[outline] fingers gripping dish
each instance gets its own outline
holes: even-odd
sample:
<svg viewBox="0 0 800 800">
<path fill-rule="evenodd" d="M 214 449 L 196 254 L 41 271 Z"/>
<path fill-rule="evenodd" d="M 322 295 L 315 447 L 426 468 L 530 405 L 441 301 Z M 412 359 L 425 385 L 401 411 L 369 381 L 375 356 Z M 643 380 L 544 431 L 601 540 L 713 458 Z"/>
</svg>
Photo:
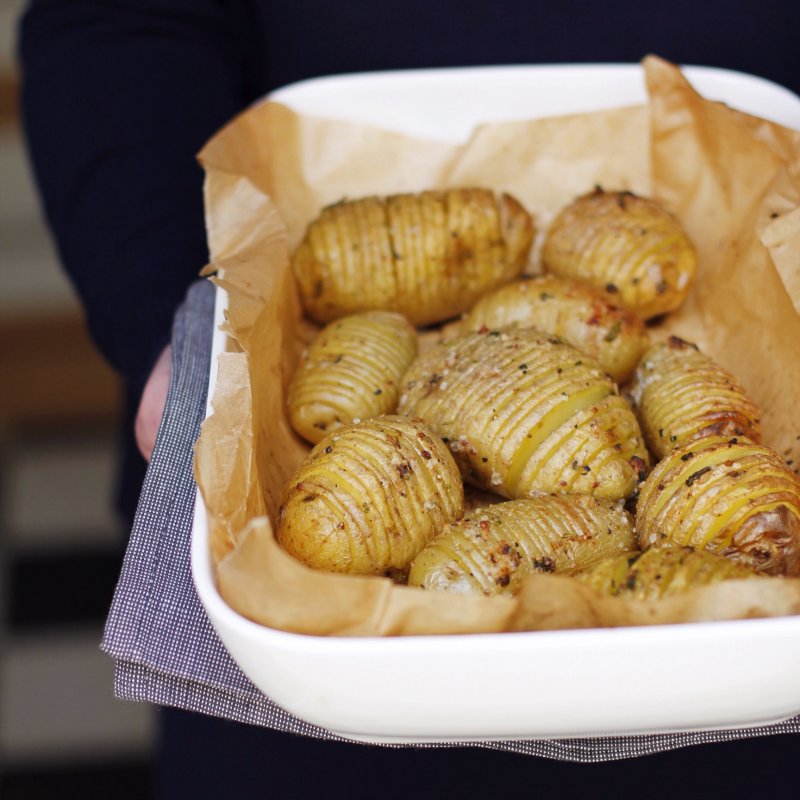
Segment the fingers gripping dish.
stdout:
<svg viewBox="0 0 800 800">
<path fill-rule="evenodd" d="M 442 533 L 415 558 L 411 565 L 408 584 L 428 589 L 489 595 L 517 593 L 525 576 L 535 572 L 555 572 L 571 574 L 613 554 L 625 553 L 637 547 L 631 519 L 620 501 L 603 500 L 586 495 L 567 496 L 543 495 L 535 498 L 509 501 L 476 511 L 445 527 Z"/>
<path fill-rule="evenodd" d="M 527 497 L 537 493 L 586 494 L 617 499 L 631 495 L 646 468 L 648 457 L 635 416 L 609 376 L 593 361 L 560 339 L 529 330 L 475 332 L 443 343 L 417 358 L 403 378 L 398 411 L 411 417 L 419 417 L 448 443 L 466 481 L 512 499 Z"/>
<path fill-rule="evenodd" d="M 542 260 L 547 272 L 583 280 L 599 287 L 614 287 L 624 304 L 638 312 L 646 319 L 674 310 L 682 304 L 690 288 L 696 269 L 696 252 L 678 221 L 650 199 L 627 192 L 607 192 L 599 189 L 578 198 L 560 212 L 549 228 L 542 252 Z"/>
<path fill-rule="evenodd" d="M 464 329 L 477 330 L 484 326 L 491 329 L 510 327 L 533 327 L 544 333 L 556 335 L 593 358 L 618 382 L 623 382 L 629 377 L 650 341 L 643 320 L 636 313 L 618 303 L 615 294 L 583 282 L 552 275 L 546 275 L 533 279 L 516 281 L 491 293 L 478 301 L 464 319 Z"/>
<path fill-rule="evenodd" d="M 800 574 L 800 483 L 783 460 L 773 450 L 739 437 L 708 436 L 685 444 L 671 451 L 653 470 L 641 487 L 636 511 L 636 527 L 642 549 L 660 545 L 690 546 L 720 554 L 765 573 L 792 576 Z"/>
<path fill-rule="evenodd" d="M 282 495 L 278 514 L 277 539 L 287 551 L 308 565 L 326 571 L 359 574 L 383 574 L 390 570 L 404 568 L 444 525 L 460 517 L 464 507 L 463 485 L 452 457 L 444 444 L 417 421 L 394 416 L 384 416 L 342 427 L 318 443 L 290 480 Z"/>
<path fill-rule="evenodd" d="M 714 434 L 725 436 L 744 436 L 757 443 L 760 437 L 760 424 L 758 410 L 743 388 L 733 376 L 702 353 L 696 346 L 672 335 L 667 342 L 655 345 L 644 355 L 635 372 L 630 394 L 648 446 L 658 458 L 662 458 L 671 450 L 691 440 Z"/>
<path fill-rule="evenodd" d="M 328 325 L 312 343 L 296 371 L 288 392 L 288 407 L 292 427 L 307 440 L 316 444 L 329 432 L 356 419 L 365 419 L 394 411 L 398 397 L 400 380 L 417 353 L 417 332 L 403 316 L 391 312 L 373 311 L 349 316 Z"/>
<path fill-rule="evenodd" d="M 306 314 L 316 321 L 325 323 L 357 311 L 376 309 L 399 311 L 418 327 L 446 320 L 467 310 L 483 294 L 519 276 L 525 265 L 534 234 L 534 221 L 517 200 L 506 194 L 496 197 L 491 191 L 475 187 L 345 201 L 326 207 L 310 225 L 292 260 Z"/>
</svg>

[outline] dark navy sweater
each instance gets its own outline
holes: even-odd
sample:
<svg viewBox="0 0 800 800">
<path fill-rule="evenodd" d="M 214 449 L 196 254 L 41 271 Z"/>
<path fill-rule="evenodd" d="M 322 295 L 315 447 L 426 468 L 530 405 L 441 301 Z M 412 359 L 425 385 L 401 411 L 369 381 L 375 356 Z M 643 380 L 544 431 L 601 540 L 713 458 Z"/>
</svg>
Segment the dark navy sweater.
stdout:
<svg viewBox="0 0 800 800">
<path fill-rule="evenodd" d="M 135 397 L 169 334 L 173 312 L 207 258 L 202 211 L 202 173 L 194 156 L 212 132 L 254 99 L 280 85 L 317 75 L 367 70 L 505 63 L 634 62 L 651 52 L 676 62 L 717 66 L 757 73 L 800 92 L 800 4 L 795 0 L 673 0 L 669 2 L 560 0 L 326 0 L 33 0 L 21 23 L 19 52 L 23 75 L 23 117 L 32 164 L 60 257 L 85 306 L 90 332 L 107 359 L 123 374 Z"/>
</svg>

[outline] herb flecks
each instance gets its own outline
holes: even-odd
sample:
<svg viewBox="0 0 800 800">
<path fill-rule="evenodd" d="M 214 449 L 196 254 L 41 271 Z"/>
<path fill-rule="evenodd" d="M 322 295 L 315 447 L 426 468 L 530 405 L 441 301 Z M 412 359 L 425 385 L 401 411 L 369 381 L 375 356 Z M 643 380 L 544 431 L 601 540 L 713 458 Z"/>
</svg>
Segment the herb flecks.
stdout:
<svg viewBox="0 0 800 800">
<path fill-rule="evenodd" d="M 604 337 L 604 342 L 611 342 L 615 340 L 619 335 L 621 331 L 621 322 L 617 321 L 608 331 Z"/>
<path fill-rule="evenodd" d="M 705 474 L 713 469 L 709 465 L 698 470 L 693 473 L 687 478 L 685 482 L 686 486 L 690 486 L 698 480 Z"/>
</svg>

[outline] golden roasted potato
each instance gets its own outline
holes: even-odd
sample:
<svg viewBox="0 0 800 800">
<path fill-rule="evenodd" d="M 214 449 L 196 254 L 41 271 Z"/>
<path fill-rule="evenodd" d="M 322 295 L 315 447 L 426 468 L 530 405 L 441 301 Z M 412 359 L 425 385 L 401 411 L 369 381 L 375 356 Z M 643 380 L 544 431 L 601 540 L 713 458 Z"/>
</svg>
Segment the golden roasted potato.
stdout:
<svg viewBox="0 0 800 800">
<path fill-rule="evenodd" d="M 652 200 L 627 192 L 607 192 L 599 189 L 578 198 L 559 213 L 548 230 L 542 253 L 542 261 L 546 270 L 559 275 L 584 280 L 597 286 L 618 291 L 622 302 L 646 319 L 674 310 L 682 304 L 691 286 L 696 271 L 696 252 L 678 221 Z"/>
<path fill-rule="evenodd" d="M 690 546 L 715 552 L 769 574 L 800 575 L 800 483 L 783 460 L 772 450 L 741 437 L 708 436 L 685 444 L 671 451 L 653 470 L 641 487 L 636 511 L 636 527 L 642 549 L 660 545 Z"/>
<path fill-rule="evenodd" d="M 290 480 L 281 497 L 276 535 L 279 542 L 288 552 L 311 567 L 333 572 L 377 575 L 404 568 L 444 525 L 460 517 L 464 506 L 463 486 L 456 466 L 445 445 L 418 422 L 395 416 L 383 416 L 341 427 L 318 443 Z"/>
<path fill-rule="evenodd" d="M 603 594 L 645 601 L 662 599 L 680 594 L 696 587 L 708 585 L 724 580 L 763 577 L 750 568 L 717 554 L 688 547 L 659 547 L 645 551 L 612 556 L 588 568 L 575 577 Z"/>
<path fill-rule="evenodd" d="M 417 353 L 417 332 L 403 316 L 392 312 L 373 311 L 348 316 L 328 325 L 316 338 L 304 356 L 289 387 L 287 401 L 292 427 L 307 440 L 316 444 L 329 432 L 356 419 L 365 419 L 394 411 L 399 394 L 399 381 Z"/>
<path fill-rule="evenodd" d="M 442 533 L 421 551 L 411 564 L 408 584 L 434 590 L 488 595 L 517 593 L 525 577 L 533 572 L 556 572 L 571 574 L 613 554 L 624 553 L 637 547 L 632 522 L 621 501 L 610 501 L 583 495 L 568 496 L 542 495 L 535 498 L 508 501 L 478 510 L 445 527 Z"/>
<path fill-rule="evenodd" d="M 648 455 L 635 418 L 626 400 L 619 396 L 612 380 L 594 361 L 556 337 L 548 337 L 530 328 L 503 332 L 471 333 L 446 342 L 417 357 L 403 378 L 398 412 L 422 419 L 449 444 L 464 477 L 470 483 L 512 499 L 527 497 L 537 493 L 586 494 L 617 499 L 631 495 L 646 467 Z"/>
<path fill-rule="evenodd" d="M 325 323 L 354 312 L 376 309 L 398 311 L 419 327 L 445 320 L 466 311 L 483 294 L 519 276 L 525 265 L 534 234 L 534 221 L 516 199 L 505 194 L 497 198 L 489 189 L 466 188 L 345 201 L 326 207 L 310 226 L 294 255 L 293 265 L 305 311 L 314 320 Z"/>
<path fill-rule="evenodd" d="M 464 319 L 464 329 L 477 330 L 484 326 L 490 329 L 510 327 L 533 327 L 544 333 L 556 335 L 593 358 L 620 384 L 629 377 L 649 343 L 649 337 L 643 321 L 636 313 L 618 303 L 614 294 L 586 283 L 553 275 L 546 275 L 533 279 L 516 281 L 495 291 L 479 300 Z"/>
<path fill-rule="evenodd" d="M 666 342 L 655 345 L 644 355 L 635 372 L 630 394 L 647 444 L 658 458 L 662 458 L 671 450 L 691 440 L 714 434 L 724 436 L 744 436 L 757 443 L 760 437 L 760 423 L 757 407 L 734 377 L 691 344 L 673 335 Z"/>
</svg>

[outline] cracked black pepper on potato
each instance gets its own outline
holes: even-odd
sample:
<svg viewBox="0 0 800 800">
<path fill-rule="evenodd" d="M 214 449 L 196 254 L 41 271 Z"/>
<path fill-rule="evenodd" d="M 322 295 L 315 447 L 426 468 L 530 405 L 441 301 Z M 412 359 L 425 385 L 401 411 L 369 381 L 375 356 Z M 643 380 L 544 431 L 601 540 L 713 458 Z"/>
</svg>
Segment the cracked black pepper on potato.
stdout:
<svg viewBox="0 0 800 800">
<path fill-rule="evenodd" d="M 464 510 L 463 485 L 456 466 L 446 446 L 419 422 L 396 416 L 383 416 L 340 427 L 317 444 L 289 481 L 280 500 L 276 535 L 279 542 L 288 552 L 308 565 L 326 571 L 381 576 L 392 570 L 404 568 L 414 557 L 447 523 L 459 518 Z"/>
<path fill-rule="evenodd" d="M 742 437 L 728 437 L 712 435 L 677 447 L 658 463 L 641 486 L 636 513 L 636 527 L 642 549 L 663 545 L 689 546 L 714 552 L 768 574 L 800 576 L 800 482 L 781 458 L 772 450 Z"/>
<path fill-rule="evenodd" d="M 292 427 L 307 441 L 317 443 L 329 432 L 356 419 L 365 419 L 394 411 L 399 394 L 400 379 L 417 353 L 417 332 L 402 315 L 393 312 L 373 311 L 348 316 L 330 324 L 321 331 L 301 359 L 288 390 L 287 403 Z"/>
<path fill-rule="evenodd" d="M 471 333 L 452 339 L 417 357 L 402 380 L 398 413 L 420 418 L 447 441 L 466 481 L 512 499 L 528 497 L 538 493 L 587 494 L 615 499 L 631 496 L 645 472 L 649 458 L 636 420 L 627 401 L 619 395 L 616 385 L 598 364 L 557 337 L 547 336 L 530 329 Z"/>
<path fill-rule="evenodd" d="M 485 296 L 464 316 L 463 330 L 496 329 L 511 327 L 532 327 L 544 333 L 556 335 L 593 358 L 618 382 L 623 382 L 630 376 L 649 343 L 648 332 L 641 317 L 618 302 L 616 290 L 611 292 L 608 286 L 601 289 L 584 282 L 552 275 L 546 275 L 531 279 L 515 281 Z"/>
<path fill-rule="evenodd" d="M 377 309 L 399 311 L 418 327 L 444 321 L 468 310 L 481 295 L 521 275 L 534 237 L 534 220 L 514 197 L 479 188 L 465 188 L 368 198 L 340 202 L 323 209 L 319 217 L 311 223 L 292 260 L 306 315 L 323 324 L 353 312 Z"/>
<path fill-rule="evenodd" d="M 693 282 L 696 269 L 696 252 L 678 220 L 653 200 L 627 191 L 606 191 L 598 187 L 594 191 L 577 198 L 559 213 L 548 229 L 542 253 L 542 262 L 547 272 L 583 280 L 599 287 L 613 286 L 623 303 L 648 319 L 673 311 L 683 303 Z"/>
<path fill-rule="evenodd" d="M 678 595 L 697 587 L 704 586 L 726 580 L 758 578 L 759 574 L 749 567 L 713 553 L 688 547 L 660 547 L 641 552 L 633 552 L 609 557 L 589 567 L 576 576 L 578 580 L 606 595 L 644 601 L 661 599 Z"/>
<path fill-rule="evenodd" d="M 632 521 L 620 502 L 600 499 L 585 495 L 542 495 L 534 498 L 503 502 L 467 514 L 459 521 L 449 524 L 411 563 L 408 584 L 434 590 L 483 595 L 516 594 L 526 576 L 538 572 L 574 573 L 608 556 L 627 552 L 637 547 Z"/>
<path fill-rule="evenodd" d="M 649 448 L 659 458 L 686 442 L 713 434 L 745 437 L 757 442 L 760 436 L 760 422 L 758 409 L 735 377 L 700 351 L 697 346 L 672 335 L 667 341 L 656 345 L 646 352 L 635 370 L 630 395 Z"/>
</svg>

